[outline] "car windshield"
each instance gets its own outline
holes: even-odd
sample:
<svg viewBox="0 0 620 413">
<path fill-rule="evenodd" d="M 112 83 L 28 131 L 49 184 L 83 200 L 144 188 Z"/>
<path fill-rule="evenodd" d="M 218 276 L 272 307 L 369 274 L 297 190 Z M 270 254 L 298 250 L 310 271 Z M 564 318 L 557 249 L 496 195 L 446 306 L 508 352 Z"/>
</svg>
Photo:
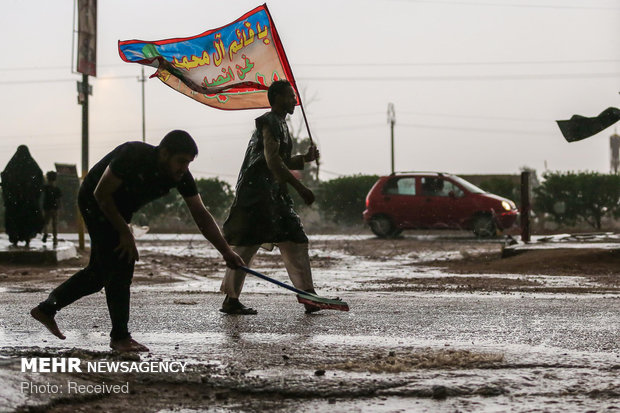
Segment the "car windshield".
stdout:
<svg viewBox="0 0 620 413">
<path fill-rule="evenodd" d="M 457 176 L 451 176 L 452 179 L 459 184 L 465 188 L 468 192 L 475 193 L 484 193 L 488 192 L 482 189 L 463 179 Z"/>
</svg>

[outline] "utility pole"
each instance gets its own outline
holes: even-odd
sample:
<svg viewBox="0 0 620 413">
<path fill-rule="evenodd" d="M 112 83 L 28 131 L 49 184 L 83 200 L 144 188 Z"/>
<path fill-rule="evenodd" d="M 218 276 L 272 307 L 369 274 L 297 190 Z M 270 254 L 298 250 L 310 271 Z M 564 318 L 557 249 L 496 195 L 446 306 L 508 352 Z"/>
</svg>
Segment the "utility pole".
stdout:
<svg viewBox="0 0 620 413">
<path fill-rule="evenodd" d="M 89 108 L 89 95 L 92 95 L 92 87 L 89 85 L 88 74 L 82 72 L 82 82 L 77 81 L 78 98 L 78 102 L 82 107 L 82 142 L 81 177 L 82 181 L 84 179 L 88 171 L 89 159 Z M 84 224 L 78 209 L 78 237 L 79 249 L 83 251 L 85 248 L 85 237 Z"/>
<path fill-rule="evenodd" d="M 144 66 L 142 66 L 141 69 L 141 77 L 137 80 L 142 83 L 141 87 L 142 97 L 142 141 L 146 143 L 145 132 L 145 84 L 146 80 L 144 72 Z"/>
<path fill-rule="evenodd" d="M 77 50 L 74 42 L 72 45 L 72 60 L 74 51 L 77 51 L 77 64 L 76 71 L 82 74 L 82 82 L 78 82 L 78 104 L 82 105 L 82 160 L 81 175 L 83 180 L 88 172 L 89 158 L 89 125 L 88 121 L 89 107 L 89 95 L 92 95 L 92 89 L 89 83 L 88 76 L 96 76 L 96 50 L 97 16 L 97 0 L 78 0 L 74 5 L 74 20 L 73 25 L 75 33 L 76 5 L 78 18 L 77 31 Z M 83 219 L 78 218 L 79 247 L 81 251 L 85 248 L 84 241 L 84 228 Z"/>
<path fill-rule="evenodd" d="M 521 174 L 521 240 L 525 243 L 529 243 L 530 241 L 531 230 L 530 225 L 530 213 L 531 209 L 530 198 L 530 171 L 525 170 Z"/>
<path fill-rule="evenodd" d="M 89 84 L 88 75 L 83 73 L 82 76 L 82 80 L 81 84 L 82 88 L 80 96 L 82 108 L 82 161 L 81 165 L 82 177 L 83 179 L 88 171 L 89 159 L 89 123 L 88 125 L 89 117 L 88 118 L 89 111 L 88 107 L 89 101 L 89 96 L 92 92 Z"/>
<path fill-rule="evenodd" d="M 391 138 L 391 173 L 395 173 L 394 150 L 394 126 L 396 121 L 394 103 L 388 103 L 388 108 L 387 112 L 388 118 L 388 123 L 390 124 Z"/>
<path fill-rule="evenodd" d="M 620 166 L 620 135 L 618 133 L 617 128 L 615 132 L 610 138 L 611 163 L 611 173 L 618 174 Z"/>
</svg>

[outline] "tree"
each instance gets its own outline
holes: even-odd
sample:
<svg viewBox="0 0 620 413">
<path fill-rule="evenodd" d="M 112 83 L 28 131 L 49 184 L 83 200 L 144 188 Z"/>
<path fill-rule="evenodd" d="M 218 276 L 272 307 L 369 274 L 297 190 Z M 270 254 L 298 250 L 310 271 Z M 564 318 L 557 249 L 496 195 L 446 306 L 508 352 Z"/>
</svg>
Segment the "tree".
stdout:
<svg viewBox="0 0 620 413">
<path fill-rule="evenodd" d="M 148 225 L 156 228 L 158 226 L 170 221 L 178 223 L 185 229 L 192 228 L 193 221 L 183 199 L 175 189 L 166 195 L 146 205 L 135 214 L 133 221 L 139 225 Z M 226 182 L 222 181 L 218 178 L 196 179 L 198 191 L 206 206 L 214 217 L 218 220 L 224 219 L 233 199 L 233 192 L 231 186 Z"/>
<path fill-rule="evenodd" d="M 317 202 L 322 216 L 337 223 L 350 225 L 357 224 L 362 222 L 362 214 L 365 208 L 365 203 L 366 197 L 369 191 L 379 178 L 377 175 L 354 175 L 336 178 L 329 181 L 321 182 L 317 192 Z"/>
<path fill-rule="evenodd" d="M 493 177 L 479 183 L 479 187 L 484 190 L 489 192 L 509 199 L 513 201 L 519 206 L 521 202 L 520 183 L 513 182 L 512 180 L 503 178 Z"/>
<path fill-rule="evenodd" d="M 545 181 L 534 191 L 536 195 L 535 201 L 539 210 L 550 215 L 553 220 L 561 224 L 574 225 L 581 221 L 585 222 L 597 229 L 601 229 L 601 221 L 604 216 L 620 217 L 620 175 L 604 174 L 593 172 L 576 173 L 572 172 L 556 172 L 554 173 L 546 173 L 544 177 Z"/>
</svg>

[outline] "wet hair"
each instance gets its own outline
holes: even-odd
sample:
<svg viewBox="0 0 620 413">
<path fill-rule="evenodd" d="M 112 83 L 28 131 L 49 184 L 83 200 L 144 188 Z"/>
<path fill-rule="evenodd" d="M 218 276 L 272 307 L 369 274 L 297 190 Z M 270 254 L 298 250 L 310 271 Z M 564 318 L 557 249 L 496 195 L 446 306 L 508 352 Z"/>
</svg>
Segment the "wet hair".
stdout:
<svg viewBox="0 0 620 413">
<path fill-rule="evenodd" d="M 198 148 L 196 143 L 188 132 L 181 130 L 173 130 L 165 135 L 158 146 L 160 148 L 165 148 L 170 155 L 180 154 L 186 154 L 194 156 L 198 155 Z"/>
<path fill-rule="evenodd" d="M 48 182 L 52 182 L 56 181 L 57 177 L 57 172 L 53 171 L 49 171 L 46 173 L 46 177 L 48 181 Z"/>
<path fill-rule="evenodd" d="M 280 80 L 273 82 L 270 86 L 268 90 L 268 101 L 272 107 L 275 102 L 276 96 L 283 94 L 290 86 L 291 88 L 291 83 L 287 80 Z"/>
</svg>

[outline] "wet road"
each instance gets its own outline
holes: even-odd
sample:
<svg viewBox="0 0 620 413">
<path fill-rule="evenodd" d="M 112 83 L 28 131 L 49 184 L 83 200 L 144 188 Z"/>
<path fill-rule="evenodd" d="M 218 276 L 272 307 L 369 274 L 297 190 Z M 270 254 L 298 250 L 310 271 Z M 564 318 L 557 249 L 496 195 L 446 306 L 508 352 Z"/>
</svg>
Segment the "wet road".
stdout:
<svg viewBox="0 0 620 413">
<path fill-rule="evenodd" d="M 202 411 L 354 411 L 385 412 L 408 411 L 448 412 L 545 411 L 620 411 L 620 297 L 616 294 L 587 294 L 423 292 L 417 291 L 388 292 L 365 289 L 391 277 L 441 277 L 446 275 L 423 267 L 408 267 L 402 263 L 436 257 L 434 251 L 409 253 L 383 260 L 366 260 L 341 251 L 311 250 L 314 262 L 323 262 L 314 272 L 319 291 L 343 298 L 352 307 L 350 312 L 325 311 L 307 316 L 292 294 L 255 279 L 248 279 L 242 300 L 260 311 L 256 316 L 227 316 L 218 311 L 223 296 L 216 293 L 221 277 L 220 270 L 200 277 L 190 271 L 174 274 L 180 282 L 159 284 L 134 283 L 130 328 L 134 337 L 152 350 L 140 359 L 187 361 L 189 371 L 183 375 L 71 376 L 85 381 L 127 380 L 132 388 L 132 397 L 75 401 L 67 407 L 54 402 L 61 395 L 23 393 L 18 386 L 25 380 L 37 383 L 58 382 L 66 378 L 61 374 L 20 373 L 19 357 L 50 356 L 104 357 L 108 349 L 109 322 L 103 293 L 87 297 L 62 310 L 56 318 L 68 340 L 58 341 L 27 315 L 30 308 L 43 299 L 57 281 L 5 285 L 0 291 L 0 304 L 4 310 L 0 324 L 0 411 L 12 411 L 18 407 L 42 405 L 49 411 L 117 411 L 121 405 L 127 411 L 193 412 Z M 136 272 L 145 273 L 161 255 L 215 257 L 213 249 L 165 241 L 141 245 L 144 258 Z M 262 271 L 286 280 L 281 267 L 265 252 Z M 571 278 L 535 276 L 550 283 L 578 282 Z M 440 256 L 458 255 L 459 251 L 442 250 Z"/>
<path fill-rule="evenodd" d="M 521 411 L 543 410 L 558 411 L 575 406 L 580 410 L 620 407 L 620 334 L 620 299 L 616 297 L 586 296 L 458 295 L 402 294 L 341 294 L 351 307 L 350 313 L 328 311 L 306 316 L 292 295 L 284 294 L 247 294 L 246 301 L 260 310 L 257 316 L 226 316 L 217 311 L 221 296 L 212 293 L 162 292 L 154 288 L 133 294 L 131 327 L 135 338 L 151 348 L 153 355 L 186 360 L 199 372 L 201 366 L 214 366 L 223 377 L 237 371 L 243 375 L 237 382 L 245 386 L 258 381 L 261 387 L 292 395 L 280 408 L 284 410 L 335 408 L 339 410 L 396 411 L 413 407 L 435 411 L 494 411 L 517 405 Z M 107 351 L 109 325 L 102 293 L 86 298 L 59 313 L 58 321 L 68 338 L 64 343 L 50 336 L 24 314 L 40 298 L 42 292 L 14 292 L 2 294 L 2 306 L 6 309 L 0 339 L 8 357 L 7 347 L 28 347 L 33 346 L 62 349 L 74 348 Z M 447 349 L 503 355 L 503 360 L 489 368 L 431 368 L 389 373 L 371 373 L 355 370 L 355 366 L 373 365 L 373 357 L 393 351 L 404 358 L 421 351 L 443 351 Z M 330 365 L 347 360 L 354 370 L 330 369 Z M 432 398 L 438 388 L 446 392 L 446 397 Z M 235 402 L 227 401 L 221 407 L 234 408 Z M 318 369 L 326 370 L 325 376 L 314 376 Z M 237 407 L 251 408 L 251 400 Z M 298 400 L 300 391 L 304 396 L 303 403 Z"/>
</svg>

